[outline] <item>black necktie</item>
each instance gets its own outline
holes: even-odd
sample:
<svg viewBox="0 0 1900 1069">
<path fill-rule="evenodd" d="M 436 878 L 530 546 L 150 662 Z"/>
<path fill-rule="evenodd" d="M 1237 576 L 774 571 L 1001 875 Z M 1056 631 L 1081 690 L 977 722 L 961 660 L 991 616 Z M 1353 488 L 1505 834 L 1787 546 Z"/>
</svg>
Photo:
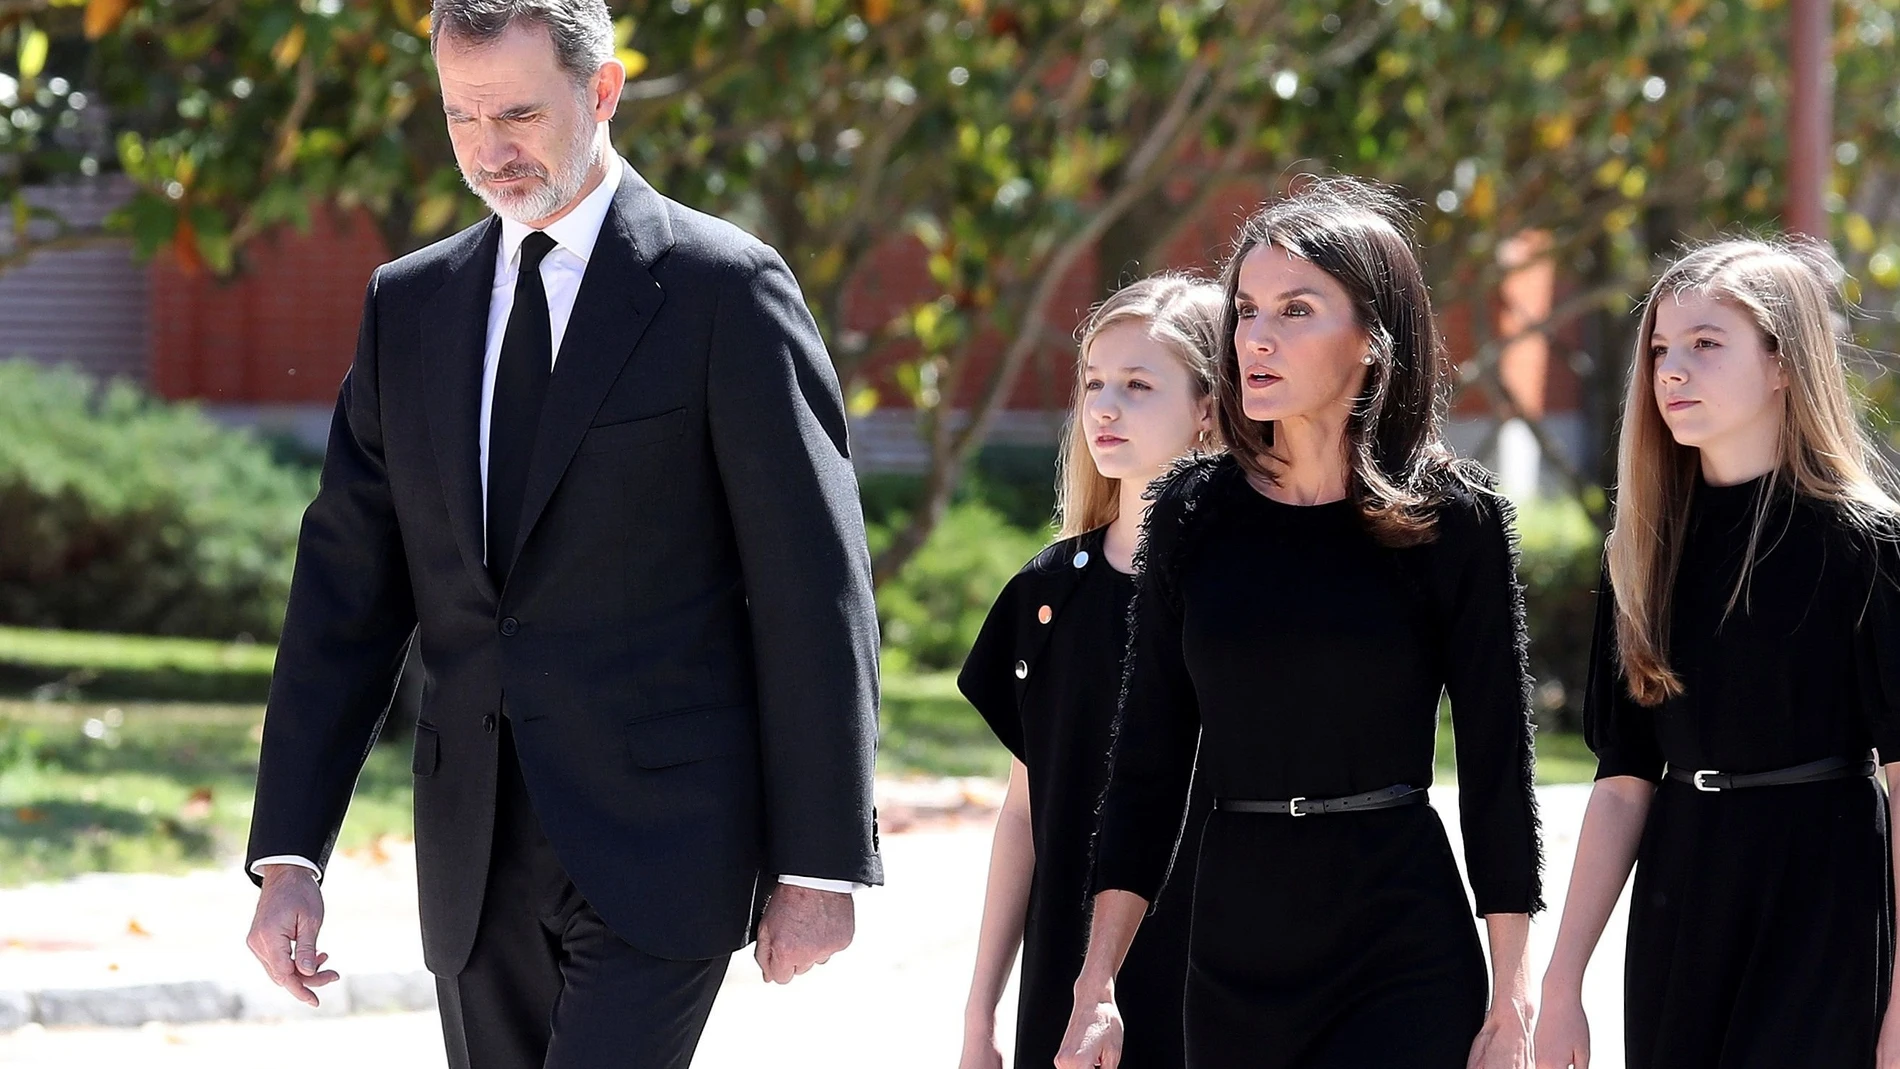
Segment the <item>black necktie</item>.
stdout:
<svg viewBox="0 0 1900 1069">
<path fill-rule="evenodd" d="M 491 405 L 487 475 L 487 566 L 498 588 L 505 585 L 521 518 L 528 467 L 550 378 L 553 355 L 549 308 L 539 268 L 543 259 L 555 246 L 555 240 L 538 231 L 528 234 L 521 247 L 514 300 L 503 339 Z"/>
</svg>

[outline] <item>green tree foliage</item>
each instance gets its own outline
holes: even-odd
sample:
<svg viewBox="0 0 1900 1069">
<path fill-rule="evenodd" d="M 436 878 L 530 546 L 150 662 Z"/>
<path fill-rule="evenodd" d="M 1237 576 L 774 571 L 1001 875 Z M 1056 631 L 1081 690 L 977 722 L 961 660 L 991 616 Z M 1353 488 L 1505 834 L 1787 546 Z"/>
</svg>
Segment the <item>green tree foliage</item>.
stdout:
<svg viewBox="0 0 1900 1069">
<path fill-rule="evenodd" d="M 1354 5 L 1258 0 L 614 0 L 622 57 L 632 75 L 616 128 L 617 144 L 662 191 L 741 222 L 778 246 L 797 270 L 858 409 L 874 403 L 865 358 L 894 342 L 907 354 L 895 380 L 916 407 L 931 456 L 924 501 L 879 557 L 879 578 L 892 576 L 925 541 L 1024 365 L 1072 328 L 1075 309 L 1054 307 L 1058 284 L 1092 247 L 1105 248 L 1104 282 L 1132 263 L 1152 268 L 1182 222 L 1234 180 L 1271 190 L 1301 170 L 1344 169 L 1399 184 L 1416 196 L 1439 303 L 1480 306 L 1465 382 L 1500 416 L 1520 414 L 1498 371 L 1504 344 L 1483 304 L 1509 266 L 1499 254 L 1514 236 L 1534 232 L 1566 284 L 1545 331 L 1576 326 L 1584 343 L 1557 353 L 1579 371 L 1598 444 L 1607 441 L 1629 345 L 1630 304 L 1660 256 L 1682 238 L 1773 224 L 1782 201 L 1788 88 L 1786 3 L 1775 0 L 1542 0 L 1532 3 L 1390 0 Z M 244 242 L 275 222 L 306 222 L 313 201 L 368 206 L 399 251 L 481 217 L 452 168 L 428 54 L 423 0 L 0 0 L 0 55 L 16 55 L 18 76 L 0 146 L 23 163 L 0 179 L 0 189 L 75 168 L 123 168 L 142 192 L 118 221 L 147 251 L 166 245 L 215 271 L 241 269 Z M 1900 0 L 1840 0 L 1835 7 L 1837 153 L 1831 204 L 1835 240 L 1857 276 L 1871 341 L 1892 347 L 1900 277 L 1900 95 L 1890 71 Z M 883 323 L 853 322 L 846 299 L 884 241 L 914 239 L 927 252 L 932 289 Z M 1566 468 L 1579 497 L 1601 518 L 1601 457 Z M 101 105 L 113 136 L 84 135 Z"/>
</svg>

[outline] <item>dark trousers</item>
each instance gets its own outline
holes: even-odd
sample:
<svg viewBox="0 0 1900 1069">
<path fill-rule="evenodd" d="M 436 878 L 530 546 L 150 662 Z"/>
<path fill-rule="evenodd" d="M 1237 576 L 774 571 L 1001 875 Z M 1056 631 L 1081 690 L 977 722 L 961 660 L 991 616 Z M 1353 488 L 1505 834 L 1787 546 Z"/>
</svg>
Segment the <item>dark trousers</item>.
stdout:
<svg viewBox="0 0 1900 1069">
<path fill-rule="evenodd" d="M 575 889 L 543 835 L 522 780 L 508 719 L 503 717 L 493 853 L 477 937 L 469 960 L 460 975 L 436 978 L 449 1064 L 455 1069 L 569 1069 L 613 1066 L 628 1069 L 684 1069 L 689 1065 L 726 969 L 727 959 L 675 961 L 648 955 L 618 938 Z"/>
</svg>

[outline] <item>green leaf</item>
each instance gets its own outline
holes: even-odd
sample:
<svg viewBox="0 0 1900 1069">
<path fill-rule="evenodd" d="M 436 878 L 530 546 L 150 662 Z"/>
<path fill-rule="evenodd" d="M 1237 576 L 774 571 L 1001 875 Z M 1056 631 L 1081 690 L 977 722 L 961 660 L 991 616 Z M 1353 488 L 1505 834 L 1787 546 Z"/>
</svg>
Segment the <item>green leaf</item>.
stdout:
<svg viewBox="0 0 1900 1069">
<path fill-rule="evenodd" d="M 18 46 L 18 70 L 23 80 L 34 80 L 43 72 L 50 48 L 50 39 L 46 32 L 28 23 L 21 29 Z"/>
</svg>

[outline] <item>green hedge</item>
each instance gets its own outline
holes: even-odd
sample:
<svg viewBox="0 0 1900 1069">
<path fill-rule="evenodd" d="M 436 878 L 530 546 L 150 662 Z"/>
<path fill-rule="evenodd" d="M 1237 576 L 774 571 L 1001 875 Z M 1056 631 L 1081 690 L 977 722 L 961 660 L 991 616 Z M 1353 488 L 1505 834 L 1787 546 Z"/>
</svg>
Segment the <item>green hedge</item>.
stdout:
<svg viewBox="0 0 1900 1069">
<path fill-rule="evenodd" d="M 1519 530 L 1522 547 L 1521 578 L 1525 585 L 1533 677 L 1538 681 L 1537 711 L 1544 727 L 1579 730 L 1595 608 L 1595 594 L 1601 562 L 1602 534 L 1578 503 L 1567 499 L 1527 503 L 1519 505 Z"/>
<path fill-rule="evenodd" d="M 993 601 L 1010 578 L 1047 543 L 1046 533 L 1026 530 L 1008 523 L 1000 512 L 981 502 L 967 502 L 953 506 L 899 576 L 883 585 L 876 595 L 886 661 L 899 671 L 940 671 L 959 669 Z M 880 551 L 889 538 L 891 528 L 875 523 L 869 528 L 873 552 Z"/>
<path fill-rule="evenodd" d="M 301 511 L 315 493 L 315 472 L 279 463 L 251 434 L 221 427 L 192 406 L 165 404 L 122 381 L 103 385 L 75 371 L 0 361 L 0 623 L 60 629 L 271 640 L 281 625 Z"/>
</svg>

